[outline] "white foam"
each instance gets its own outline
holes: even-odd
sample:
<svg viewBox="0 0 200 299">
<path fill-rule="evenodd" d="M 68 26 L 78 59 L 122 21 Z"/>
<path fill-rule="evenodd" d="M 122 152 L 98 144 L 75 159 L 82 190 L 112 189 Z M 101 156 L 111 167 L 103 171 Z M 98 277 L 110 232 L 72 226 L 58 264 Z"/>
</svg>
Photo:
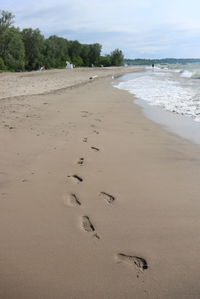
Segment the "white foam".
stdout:
<svg viewBox="0 0 200 299">
<path fill-rule="evenodd" d="M 166 70 L 161 71 L 148 71 L 142 76 L 137 77 L 131 80 L 120 82 L 117 87 L 128 91 L 133 94 L 137 97 L 146 101 L 151 105 L 159 106 L 169 111 L 191 117 L 196 121 L 200 121 L 200 96 L 194 86 L 178 80 L 187 80 L 180 77 L 179 72 L 166 72 Z M 193 72 L 189 72 L 184 72 L 185 77 L 190 78 L 189 76 Z"/>
<path fill-rule="evenodd" d="M 180 75 L 181 77 L 190 78 L 193 76 L 193 72 L 191 72 L 186 70 L 180 73 L 182 74 Z"/>
</svg>

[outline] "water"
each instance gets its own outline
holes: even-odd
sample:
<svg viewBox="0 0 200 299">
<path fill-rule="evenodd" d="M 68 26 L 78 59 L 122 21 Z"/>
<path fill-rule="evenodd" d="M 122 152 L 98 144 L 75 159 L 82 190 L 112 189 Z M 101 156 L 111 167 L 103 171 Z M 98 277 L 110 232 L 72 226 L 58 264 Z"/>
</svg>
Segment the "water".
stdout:
<svg viewBox="0 0 200 299">
<path fill-rule="evenodd" d="M 134 74 L 128 74 L 122 77 L 122 81 L 118 84 L 118 88 L 127 90 L 131 93 L 135 94 L 138 98 L 148 102 L 150 105 L 162 107 L 164 109 L 171 112 L 189 117 L 195 121 L 200 122 L 200 63 L 192 63 L 194 64 L 180 65 L 181 64 L 172 65 L 156 66 L 154 69 L 147 67 L 145 72 Z"/>
<path fill-rule="evenodd" d="M 166 129 L 171 131 L 176 134 L 197 144 L 200 145 L 200 63 L 193 63 L 195 64 L 179 65 L 180 64 L 172 65 L 157 66 L 153 69 L 148 66 L 145 71 L 138 73 L 125 74 L 120 78 L 120 82 L 116 83 L 115 87 L 126 90 L 133 94 L 137 97 L 136 103 L 142 106 L 144 112 L 147 117 L 156 122 L 163 125 Z"/>
</svg>

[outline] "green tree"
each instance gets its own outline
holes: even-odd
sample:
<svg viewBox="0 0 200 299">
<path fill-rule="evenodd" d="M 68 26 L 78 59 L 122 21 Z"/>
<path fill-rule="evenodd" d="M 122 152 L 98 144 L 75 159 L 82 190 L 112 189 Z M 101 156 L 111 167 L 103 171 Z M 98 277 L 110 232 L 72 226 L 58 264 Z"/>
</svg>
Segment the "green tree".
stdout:
<svg viewBox="0 0 200 299">
<path fill-rule="evenodd" d="M 5 30 L 6 32 L 6 29 L 10 28 L 13 23 L 14 15 L 12 15 L 12 13 L 7 11 L 1 10 L 0 11 L 0 36 Z"/>
<path fill-rule="evenodd" d="M 96 65 L 100 64 L 99 63 L 100 55 L 102 47 L 100 44 L 96 43 L 94 44 L 89 45 L 89 66 Z"/>
<path fill-rule="evenodd" d="M 2 57 L 4 54 L 6 50 L 7 45 L 5 43 L 5 38 L 4 36 L 7 30 L 10 28 L 13 21 L 14 16 L 9 12 L 2 10 L 0 10 L 0 56 Z"/>
<path fill-rule="evenodd" d="M 73 57 L 72 61 L 75 66 L 83 66 L 83 61 L 81 57 L 80 56 L 77 56 Z"/>
<path fill-rule="evenodd" d="M 49 68 L 64 68 L 66 65 L 66 61 L 70 60 L 69 57 L 68 49 L 69 47 L 69 41 L 65 39 L 54 35 L 45 40 L 45 44 L 44 57 L 44 61 L 45 65 Z"/>
<path fill-rule="evenodd" d="M 43 55 L 45 47 L 45 40 L 43 34 L 42 36 L 39 29 L 32 30 L 34 29 L 28 28 L 27 29 L 23 29 L 22 33 L 22 37 L 25 49 L 25 66 L 27 70 L 31 70 L 36 69 L 41 65 L 44 64 L 44 59 Z"/>
<path fill-rule="evenodd" d="M 81 43 L 80 43 L 76 40 L 74 41 L 70 41 L 69 48 L 69 53 L 70 59 L 73 64 L 77 66 L 82 66 L 83 64 L 83 59 L 81 57 L 81 53 L 82 47 Z"/>
<path fill-rule="evenodd" d="M 99 60 L 99 66 L 102 66 L 107 67 L 111 66 L 111 59 L 110 55 L 105 55 L 107 56 L 101 56 Z"/>
<path fill-rule="evenodd" d="M 124 63 L 124 56 L 121 50 L 117 49 L 116 49 L 111 53 L 110 57 L 111 61 L 111 65 L 116 66 L 122 66 Z"/>
<path fill-rule="evenodd" d="M 7 29 L 4 33 L 1 40 L 4 47 L 1 48 L 1 56 L 4 62 L 5 66 L 6 69 L 11 70 L 17 71 L 22 70 L 24 69 L 25 53 L 24 45 L 22 39 L 21 34 L 18 28 L 10 27 L 12 28 Z"/>
<path fill-rule="evenodd" d="M 19 29 L 12 26 L 14 17 L 10 12 L 0 10 L 0 48 L 1 68 L 2 70 L 2 68 L 10 70 L 23 70 L 24 68 L 24 47 Z"/>
<path fill-rule="evenodd" d="M 45 64 L 49 68 L 64 68 L 67 60 L 77 66 L 112 66 L 110 65 L 119 66 L 124 64 L 124 57 L 122 51 L 116 48 L 110 55 L 100 56 L 102 47 L 99 43 L 91 44 L 82 44 L 76 40 L 74 41 L 68 41 L 67 39 L 53 35 L 46 39 L 44 38 L 39 29 L 26 28 L 21 31 L 13 26 L 14 17 L 12 13 L 0 9 L 0 69 L 17 70 L 34 70 Z"/>
<path fill-rule="evenodd" d="M 85 66 L 89 66 L 89 53 L 90 49 L 88 44 L 82 44 L 81 47 L 80 57 L 81 57 L 83 62 L 82 65 Z"/>
</svg>

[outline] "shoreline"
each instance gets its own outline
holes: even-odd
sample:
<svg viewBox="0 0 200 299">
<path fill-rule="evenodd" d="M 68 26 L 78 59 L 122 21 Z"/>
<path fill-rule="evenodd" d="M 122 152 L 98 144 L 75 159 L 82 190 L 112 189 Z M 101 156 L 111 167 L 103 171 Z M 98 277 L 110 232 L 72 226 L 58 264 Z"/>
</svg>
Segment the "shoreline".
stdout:
<svg viewBox="0 0 200 299">
<path fill-rule="evenodd" d="M 146 101 L 138 99 L 133 101 L 142 108 L 145 116 L 159 125 L 160 125 L 164 128 L 163 129 L 171 132 L 175 134 L 184 139 L 188 140 L 192 142 L 198 146 L 200 145 L 200 126 L 199 122 L 196 122 L 191 118 L 181 115 L 165 110 L 158 106 L 153 106 L 149 105 Z"/>
<path fill-rule="evenodd" d="M 1 240 L 0 261 L 0 297 L 5 299 L 68 298 L 100 298 L 118 299 L 125 298 L 199 298 L 198 275 L 199 268 L 198 261 L 200 243 L 199 198 L 200 152 L 199 147 L 167 131 L 144 116 L 142 108 L 133 103 L 133 96 L 127 92 L 113 87 L 111 77 L 106 77 L 83 85 L 49 94 L 25 96 L 14 98 L 2 111 L 3 122 L 0 128 L 1 141 L 0 156 L 1 171 L 0 176 L 1 193 L 0 208 L 0 236 Z"/>
<path fill-rule="evenodd" d="M 196 144 L 196 145 L 200 145 L 200 139 L 199 122 L 197 122 L 193 119 L 187 116 L 182 115 L 174 112 L 169 111 L 162 107 L 156 105 L 152 105 L 146 101 L 142 99 L 139 98 L 130 91 L 128 91 L 133 97 L 133 102 L 141 107 L 145 116 L 146 117 L 159 125 L 160 125 L 164 128 L 163 129 L 173 133 L 184 139 L 188 140 Z M 122 82 L 124 81 L 124 77 L 126 77 L 125 73 L 123 76 L 122 74 Z M 125 89 L 119 88 L 123 90 Z M 138 76 L 137 73 L 136 76 Z M 117 83 L 116 86 L 117 88 Z"/>
</svg>

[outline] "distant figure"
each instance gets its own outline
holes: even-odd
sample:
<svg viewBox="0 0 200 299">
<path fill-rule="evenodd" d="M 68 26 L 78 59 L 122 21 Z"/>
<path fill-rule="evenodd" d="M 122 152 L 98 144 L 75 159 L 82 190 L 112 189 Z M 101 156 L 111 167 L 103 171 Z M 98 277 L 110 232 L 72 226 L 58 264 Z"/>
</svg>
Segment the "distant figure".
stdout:
<svg viewBox="0 0 200 299">
<path fill-rule="evenodd" d="M 154 64 L 152 64 L 152 68 L 154 68 Z"/>
</svg>

